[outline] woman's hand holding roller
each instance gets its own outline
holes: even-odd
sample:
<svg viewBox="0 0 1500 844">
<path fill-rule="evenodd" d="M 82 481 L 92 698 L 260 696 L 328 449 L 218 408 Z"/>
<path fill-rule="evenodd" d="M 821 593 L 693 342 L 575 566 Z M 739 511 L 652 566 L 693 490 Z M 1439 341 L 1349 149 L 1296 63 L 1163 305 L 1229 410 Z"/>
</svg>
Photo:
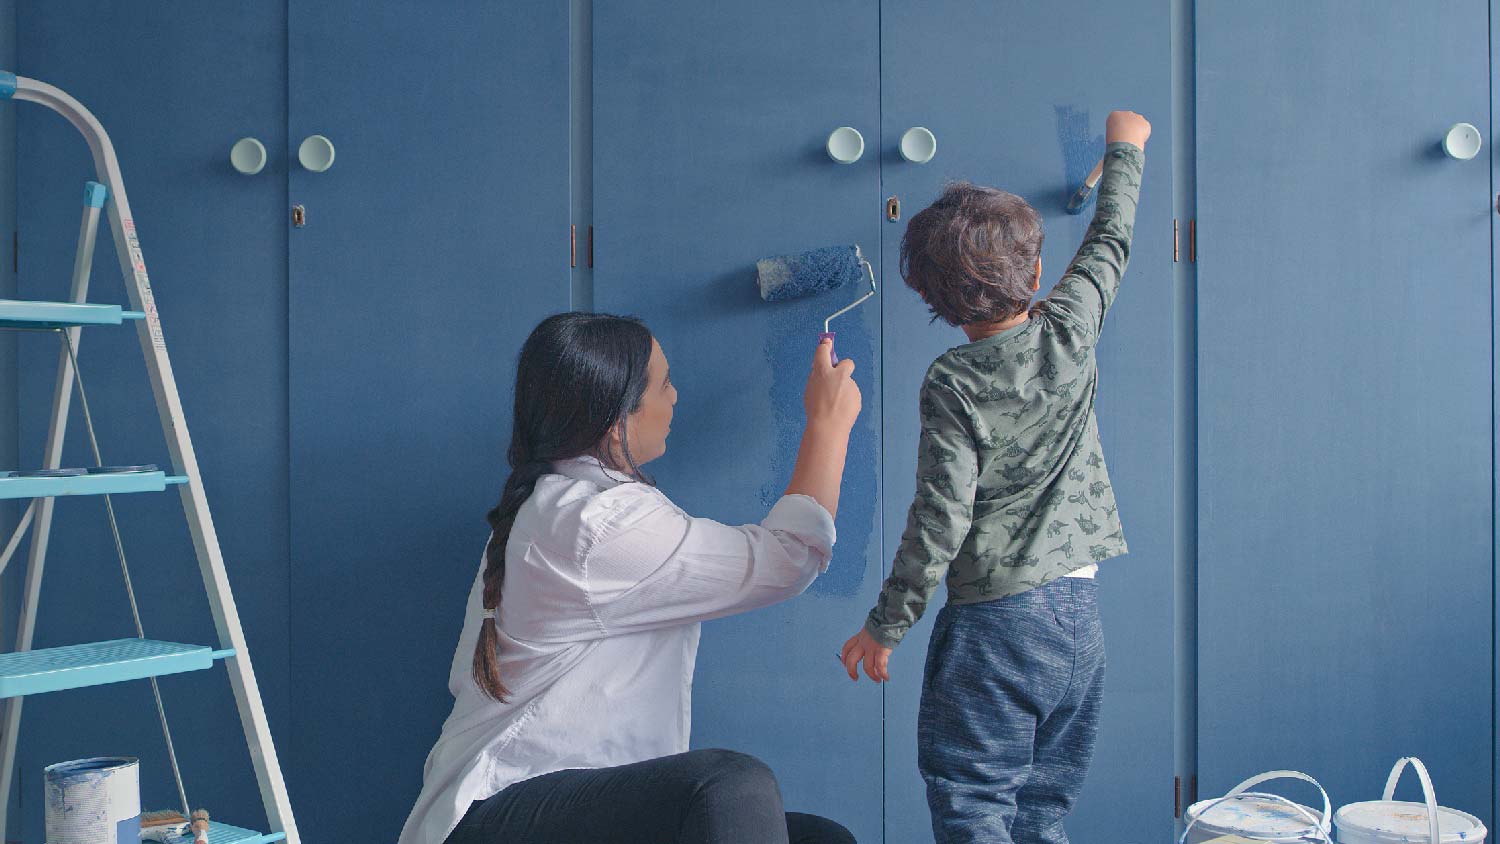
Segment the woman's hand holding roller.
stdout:
<svg viewBox="0 0 1500 844">
<path fill-rule="evenodd" d="M 859 388 L 852 378 L 855 367 L 853 360 L 844 359 L 836 367 L 830 363 L 831 340 L 819 343 L 813 355 L 812 366 L 804 393 L 804 405 L 807 421 L 793 474 L 785 493 L 808 495 L 824 506 L 832 516 L 836 514 L 849 434 L 861 410 L 862 400 Z"/>
</svg>

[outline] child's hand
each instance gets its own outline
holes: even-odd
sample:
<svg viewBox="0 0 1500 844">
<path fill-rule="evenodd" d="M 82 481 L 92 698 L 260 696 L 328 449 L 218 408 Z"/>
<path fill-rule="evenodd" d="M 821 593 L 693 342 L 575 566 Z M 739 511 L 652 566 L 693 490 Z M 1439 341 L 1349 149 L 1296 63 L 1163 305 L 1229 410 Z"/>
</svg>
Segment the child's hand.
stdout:
<svg viewBox="0 0 1500 844">
<path fill-rule="evenodd" d="M 1150 123 L 1142 116 L 1134 112 L 1125 110 L 1116 110 L 1109 114 L 1106 125 L 1106 144 L 1118 141 L 1130 143 L 1143 150 L 1151 131 Z"/>
<path fill-rule="evenodd" d="M 888 660 L 892 649 L 879 645 L 863 627 L 859 632 L 844 644 L 841 655 L 841 660 L 851 679 L 857 681 L 859 663 L 863 662 L 866 674 L 872 680 L 878 682 L 889 681 Z"/>
</svg>

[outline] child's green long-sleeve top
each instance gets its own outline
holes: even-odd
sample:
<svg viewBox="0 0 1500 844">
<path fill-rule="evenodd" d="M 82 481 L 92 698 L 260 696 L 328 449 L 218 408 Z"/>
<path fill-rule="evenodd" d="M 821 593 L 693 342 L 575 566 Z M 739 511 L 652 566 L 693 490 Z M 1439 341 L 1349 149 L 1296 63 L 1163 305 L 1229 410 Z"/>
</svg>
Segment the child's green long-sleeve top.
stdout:
<svg viewBox="0 0 1500 844">
<path fill-rule="evenodd" d="M 1144 152 L 1129 143 L 1112 143 L 1107 148 L 1094 219 L 1068 271 L 1051 292 L 1034 306 L 1026 323 L 949 351 L 933 362 L 921 387 L 917 491 L 891 572 L 865 627 L 881 645 L 893 648 L 920 617 L 946 570 L 950 603 L 975 603 L 1017 594 L 1127 550 L 1099 440 L 1094 409 L 1097 374 L 1094 347 L 1127 263 L 1144 162 Z"/>
</svg>

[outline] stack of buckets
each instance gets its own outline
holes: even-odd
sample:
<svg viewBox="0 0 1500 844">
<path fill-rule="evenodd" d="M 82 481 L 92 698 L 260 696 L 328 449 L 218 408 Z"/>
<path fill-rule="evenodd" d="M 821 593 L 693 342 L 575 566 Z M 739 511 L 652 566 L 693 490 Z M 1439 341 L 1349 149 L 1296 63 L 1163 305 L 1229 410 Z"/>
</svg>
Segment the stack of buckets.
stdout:
<svg viewBox="0 0 1500 844">
<path fill-rule="evenodd" d="M 1399 760 L 1389 775 L 1382 799 L 1348 804 L 1333 814 L 1327 793 L 1313 778 L 1295 771 L 1273 771 L 1245 780 L 1223 797 L 1194 803 L 1185 814 L 1186 826 L 1179 844 L 1239 843 L 1291 844 L 1314 842 L 1334 844 L 1483 844 L 1488 832 L 1480 820 L 1473 815 L 1438 805 L 1429 775 L 1420 760 L 1410 757 Z M 1255 786 L 1273 779 L 1297 779 L 1314 785 L 1323 799 L 1321 811 L 1272 794 L 1250 790 Z M 1422 785 L 1424 802 L 1418 803 L 1392 800 L 1397 783 L 1408 764 L 1415 770 Z"/>
<path fill-rule="evenodd" d="M 125 757 L 102 757 L 59 763 L 45 768 L 45 830 L 47 844 L 139 844 L 141 815 L 138 759 Z"/>
</svg>

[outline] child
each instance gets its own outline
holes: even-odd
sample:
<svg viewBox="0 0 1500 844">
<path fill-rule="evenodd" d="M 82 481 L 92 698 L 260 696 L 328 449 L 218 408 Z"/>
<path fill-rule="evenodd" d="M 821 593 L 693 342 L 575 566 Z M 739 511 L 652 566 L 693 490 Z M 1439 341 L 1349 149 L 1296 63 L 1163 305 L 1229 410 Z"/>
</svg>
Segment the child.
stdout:
<svg viewBox="0 0 1500 844">
<path fill-rule="evenodd" d="M 918 728 L 918 755 L 937 843 L 1067 844 L 1062 822 L 1074 804 L 1091 761 L 1102 694 L 1104 656 L 1093 575 L 1098 562 L 1127 552 L 1100 446 L 1093 407 L 1097 375 L 1094 347 L 1126 266 L 1150 125 L 1140 114 L 1116 110 L 1107 119 L 1107 148 L 1094 219 L 1072 265 L 1047 297 L 1030 306 L 1041 277 L 1042 219 L 1023 199 L 996 189 L 957 183 L 909 223 L 901 248 L 902 274 L 936 316 L 963 329 L 970 341 L 941 355 L 929 368 L 920 392 L 921 431 L 916 494 L 892 571 L 863 629 L 843 646 L 842 660 L 852 679 L 861 660 L 870 679 L 888 681 L 888 655 L 920 616 L 946 570 L 949 600 L 936 619 L 924 672 Z"/>
</svg>

